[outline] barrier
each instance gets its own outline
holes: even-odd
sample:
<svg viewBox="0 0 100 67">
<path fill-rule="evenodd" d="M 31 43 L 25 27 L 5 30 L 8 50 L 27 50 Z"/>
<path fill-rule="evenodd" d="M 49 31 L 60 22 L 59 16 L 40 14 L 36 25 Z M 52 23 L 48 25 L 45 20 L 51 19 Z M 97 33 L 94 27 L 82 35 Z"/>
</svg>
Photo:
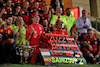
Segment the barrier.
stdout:
<svg viewBox="0 0 100 67">
<path fill-rule="evenodd" d="M 45 34 L 48 38 L 49 39 L 49 43 L 51 43 L 52 48 L 50 49 L 46 49 L 40 48 L 40 52 L 43 58 L 45 66 L 46 65 L 61 64 L 66 64 L 81 65 L 86 65 L 87 64 L 85 59 L 84 58 L 82 53 L 78 47 L 74 39 L 74 37 L 73 39 L 70 35 L 66 35 L 54 34 L 47 34 L 49 33 Z"/>
</svg>

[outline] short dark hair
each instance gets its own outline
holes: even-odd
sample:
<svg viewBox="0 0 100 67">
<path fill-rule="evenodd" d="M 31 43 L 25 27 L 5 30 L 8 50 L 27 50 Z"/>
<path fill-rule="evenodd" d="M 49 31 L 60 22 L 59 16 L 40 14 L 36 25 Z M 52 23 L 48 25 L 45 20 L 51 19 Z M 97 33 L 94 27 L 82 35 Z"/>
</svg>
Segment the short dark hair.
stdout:
<svg viewBox="0 0 100 67">
<path fill-rule="evenodd" d="M 83 8 L 82 12 L 85 11 L 88 13 L 88 11 L 84 9 Z"/>
<path fill-rule="evenodd" d="M 46 4 L 42 7 L 48 6 L 50 6 Z"/>
<path fill-rule="evenodd" d="M 7 19 L 10 17 L 12 17 L 12 15 L 8 15 L 4 18 Z"/>
<path fill-rule="evenodd" d="M 87 31 L 94 31 L 91 29 L 87 29 Z"/>
<path fill-rule="evenodd" d="M 72 9 L 70 8 L 66 8 L 66 12 L 68 9 Z"/>
</svg>

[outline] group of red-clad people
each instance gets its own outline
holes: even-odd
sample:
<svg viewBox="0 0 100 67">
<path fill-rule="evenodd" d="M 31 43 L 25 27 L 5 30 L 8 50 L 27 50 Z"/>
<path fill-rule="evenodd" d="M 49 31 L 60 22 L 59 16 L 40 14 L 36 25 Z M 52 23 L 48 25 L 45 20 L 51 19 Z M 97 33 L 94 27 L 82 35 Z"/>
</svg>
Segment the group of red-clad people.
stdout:
<svg viewBox="0 0 100 67">
<path fill-rule="evenodd" d="M 86 60 L 89 59 L 89 62 L 93 63 L 97 63 L 100 59 L 100 45 L 99 38 L 94 35 L 94 31 L 90 30 L 88 24 L 85 26 L 81 27 L 87 29 L 87 35 L 85 36 L 80 36 L 85 33 L 77 32 L 77 24 L 74 17 L 73 16 L 72 12 L 71 14 L 71 9 L 69 8 L 66 9 L 66 13 L 61 7 L 58 7 L 56 11 L 54 11 L 54 8 L 50 8 L 49 10 L 49 6 L 45 3 L 45 0 L 1 0 L 0 3 L 1 3 L 0 12 L 0 55 L 0 63 L 18 63 L 16 57 L 17 57 L 15 53 L 16 52 L 14 48 L 20 44 L 20 46 L 21 46 L 27 43 L 27 41 L 30 41 L 30 44 L 29 44 L 34 50 L 32 54 L 32 57 L 30 61 L 30 64 L 36 64 L 37 59 L 39 52 L 39 48 L 51 48 L 50 44 L 49 46 L 48 44 L 48 40 L 46 36 L 45 38 L 45 33 L 55 34 L 70 35 L 76 39 L 74 40 L 78 43 L 77 44 L 82 51 Z M 84 9 L 82 12 L 83 17 L 84 16 L 86 15 L 83 13 L 87 13 Z"/>
</svg>

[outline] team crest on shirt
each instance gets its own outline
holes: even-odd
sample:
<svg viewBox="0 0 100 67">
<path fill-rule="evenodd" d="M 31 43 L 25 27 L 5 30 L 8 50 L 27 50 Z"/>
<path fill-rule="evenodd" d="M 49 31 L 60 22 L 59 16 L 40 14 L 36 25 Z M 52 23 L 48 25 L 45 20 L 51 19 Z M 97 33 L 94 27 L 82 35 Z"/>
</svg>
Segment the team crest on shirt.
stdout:
<svg viewBox="0 0 100 67">
<path fill-rule="evenodd" d="M 6 6 L 5 2 L 3 5 L 4 6 Z"/>
<path fill-rule="evenodd" d="M 10 8 L 10 11 L 12 11 L 12 8 Z"/>
<path fill-rule="evenodd" d="M 43 31 L 43 34 L 45 34 L 45 31 Z"/>
<path fill-rule="evenodd" d="M 0 29 L 0 32 L 3 32 L 3 29 Z"/>
<path fill-rule="evenodd" d="M 22 10 L 22 14 L 25 14 L 24 10 L 23 12 Z"/>
<path fill-rule="evenodd" d="M 77 41 L 78 44 L 80 44 L 80 41 Z"/>
<path fill-rule="evenodd" d="M 12 31 L 8 30 L 8 34 L 12 33 L 10 32 Z"/>
<path fill-rule="evenodd" d="M 5 11 L 4 14 L 7 14 L 7 11 Z"/>
<path fill-rule="evenodd" d="M 62 34 L 63 35 L 65 35 L 64 31 Z"/>
<path fill-rule="evenodd" d="M 37 32 L 38 31 L 34 31 L 35 35 Z"/>
<path fill-rule="evenodd" d="M 17 2 L 20 3 L 20 1 Z"/>
<path fill-rule="evenodd" d="M 90 43 L 90 41 L 87 42 Z"/>
<path fill-rule="evenodd" d="M 33 10 L 30 11 L 33 12 Z"/>
<path fill-rule="evenodd" d="M 15 5 L 13 2 L 12 5 Z"/>
<path fill-rule="evenodd" d="M 41 27 L 38 28 L 41 30 Z"/>
<path fill-rule="evenodd" d="M 94 40 L 97 40 L 97 38 L 94 38 Z"/>
</svg>

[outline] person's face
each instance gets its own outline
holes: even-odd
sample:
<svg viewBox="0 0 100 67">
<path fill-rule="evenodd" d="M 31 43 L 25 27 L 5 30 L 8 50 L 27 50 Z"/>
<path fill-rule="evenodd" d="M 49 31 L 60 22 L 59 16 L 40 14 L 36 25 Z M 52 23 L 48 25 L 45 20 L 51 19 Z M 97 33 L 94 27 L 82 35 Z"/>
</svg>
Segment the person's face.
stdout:
<svg viewBox="0 0 100 67">
<path fill-rule="evenodd" d="M 54 8 L 50 9 L 51 13 L 54 13 L 54 9 L 52 9 Z"/>
<path fill-rule="evenodd" d="M 21 0 L 23 4 L 26 0 Z"/>
<path fill-rule="evenodd" d="M 13 23 L 17 22 L 16 21 L 17 16 L 16 18 L 16 16 L 12 16 L 13 20 Z"/>
<path fill-rule="evenodd" d="M 58 8 L 57 10 L 57 14 L 58 13 L 62 14 L 62 8 Z"/>
<path fill-rule="evenodd" d="M 58 23 L 57 25 L 57 29 L 62 29 L 62 23 Z"/>
<path fill-rule="evenodd" d="M 44 6 L 44 11 L 49 11 L 49 6 Z"/>
<path fill-rule="evenodd" d="M 12 17 L 8 17 L 8 19 L 6 19 L 6 21 L 7 25 L 11 25 L 13 20 L 13 18 Z"/>
<path fill-rule="evenodd" d="M 45 18 L 45 20 L 43 20 L 43 26 L 47 27 L 48 26 L 48 22 Z"/>
<path fill-rule="evenodd" d="M 40 18 L 39 17 L 38 15 L 35 15 L 32 19 L 34 23 L 39 23 Z"/>
<path fill-rule="evenodd" d="M 29 7 L 29 2 L 24 2 L 23 7 L 23 8 L 28 9 Z"/>
<path fill-rule="evenodd" d="M 68 17 L 69 15 L 70 17 L 71 10 L 72 9 L 67 9 L 66 13 Z"/>
<path fill-rule="evenodd" d="M 21 23 L 25 23 L 24 22 L 22 17 L 17 17 L 17 21 L 16 19 L 17 25 L 20 25 Z"/>
<path fill-rule="evenodd" d="M 82 17 L 85 18 L 86 18 L 87 14 L 87 12 L 86 11 L 82 11 Z"/>
<path fill-rule="evenodd" d="M 21 7 L 19 6 L 17 6 L 16 10 L 15 8 L 16 12 L 20 13 L 19 12 L 21 11 Z"/>
<path fill-rule="evenodd" d="M 72 32 L 77 32 L 76 28 L 72 28 Z"/>
<path fill-rule="evenodd" d="M 37 2 L 34 3 L 34 8 L 38 9 L 39 7 L 39 3 Z"/>
<path fill-rule="evenodd" d="M 87 31 L 87 34 L 88 38 L 91 38 L 89 39 L 93 38 L 94 32 L 92 31 Z"/>
<path fill-rule="evenodd" d="M 8 6 L 6 7 L 11 7 L 12 3 L 12 1 L 10 0 L 8 0 L 6 5 Z"/>
<path fill-rule="evenodd" d="M 33 3 L 34 1 L 35 0 L 30 0 L 30 3 Z"/>
</svg>

